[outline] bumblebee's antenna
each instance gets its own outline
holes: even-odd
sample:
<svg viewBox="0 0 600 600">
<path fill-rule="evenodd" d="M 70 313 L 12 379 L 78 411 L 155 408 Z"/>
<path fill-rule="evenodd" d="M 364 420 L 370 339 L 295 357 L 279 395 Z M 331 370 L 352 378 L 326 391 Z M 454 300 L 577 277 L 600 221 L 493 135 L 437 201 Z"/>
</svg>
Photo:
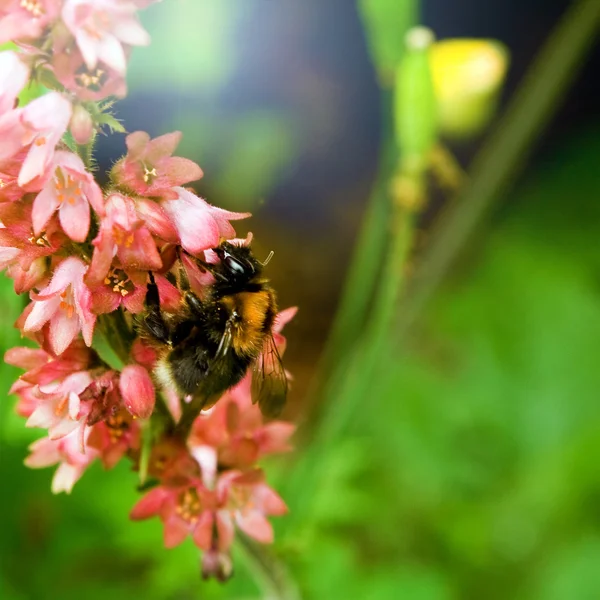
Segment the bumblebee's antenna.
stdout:
<svg viewBox="0 0 600 600">
<path fill-rule="evenodd" d="M 270 252 L 264 262 L 260 263 L 261 265 L 261 266 L 265 267 L 270 261 L 272 258 L 274 254 L 274 251 L 270 251 Z"/>
</svg>

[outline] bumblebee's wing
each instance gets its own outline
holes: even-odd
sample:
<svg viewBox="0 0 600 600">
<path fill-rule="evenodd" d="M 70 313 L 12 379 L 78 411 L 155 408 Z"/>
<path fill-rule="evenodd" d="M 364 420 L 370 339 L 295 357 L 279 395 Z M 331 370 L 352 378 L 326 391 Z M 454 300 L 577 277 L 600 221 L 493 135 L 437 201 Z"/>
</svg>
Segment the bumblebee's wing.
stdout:
<svg viewBox="0 0 600 600">
<path fill-rule="evenodd" d="M 253 402 L 258 404 L 263 415 L 273 418 L 278 416 L 285 404 L 288 385 L 286 374 L 273 337 L 270 333 L 266 338 L 263 350 L 255 362 L 253 367 L 251 393 Z"/>
</svg>

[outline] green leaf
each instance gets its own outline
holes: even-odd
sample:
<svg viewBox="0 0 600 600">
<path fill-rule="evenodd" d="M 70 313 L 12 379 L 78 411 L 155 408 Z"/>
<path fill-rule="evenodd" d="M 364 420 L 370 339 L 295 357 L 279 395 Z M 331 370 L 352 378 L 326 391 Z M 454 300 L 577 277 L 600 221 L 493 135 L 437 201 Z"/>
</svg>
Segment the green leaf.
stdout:
<svg viewBox="0 0 600 600">
<path fill-rule="evenodd" d="M 111 133 L 126 133 L 126 129 L 119 120 L 109 113 L 101 113 L 95 116 L 96 122 L 100 125 L 105 125 L 109 127 Z"/>
</svg>

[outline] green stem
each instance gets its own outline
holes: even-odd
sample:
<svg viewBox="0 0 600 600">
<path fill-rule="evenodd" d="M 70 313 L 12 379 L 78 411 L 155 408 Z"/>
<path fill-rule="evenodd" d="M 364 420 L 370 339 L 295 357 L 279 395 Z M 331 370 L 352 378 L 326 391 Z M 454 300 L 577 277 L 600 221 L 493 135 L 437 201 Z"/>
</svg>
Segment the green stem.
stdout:
<svg viewBox="0 0 600 600">
<path fill-rule="evenodd" d="M 361 335 L 375 287 L 381 272 L 381 266 L 387 241 L 386 233 L 390 210 L 389 180 L 397 164 L 398 156 L 396 145 L 392 136 L 391 94 L 387 92 L 383 95 L 382 112 L 384 138 L 382 145 L 379 173 L 370 197 L 350 262 L 339 305 L 324 349 L 320 357 L 316 373 L 306 394 L 312 405 L 321 406 L 327 396 L 328 382 L 334 369 L 351 355 L 353 347 Z"/>
<path fill-rule="evenodd" d="M 359 347 L 352 355 L 349 362 L 338 370 L 335 376 L 326 387 L 326 397 L 336 399 L 335 404 L 331 404 L 320 425 L 316 440 L 319 445 L 335 444 L 344 430 L 355 415 L 368 390 L 380 359 L 386 348 L 390 330 L 403 286 L 406 263 L 413 243 L 414 231 L 413 214 L 397 206 L 395 210 L 390 242 L 383 270 L 369 321 Z"/>
<path fill-rule="evenodd" d="M 287 529 L 293 531 L 295 526 L 310 509 L 312 493 L 319 484 L 320 479 L 326 475 L 324 471 L 328 464 L 322 458 L 328 454 L 328 449 L 337 444 L 353 418 L 360 413 L 361 405 L 368 396 L 368 391 L 376 374 L 379 362 L 385 352 L 396 308 L 403 286 L 406 262 L 412 247 L 414 236 L 414 214 L 395 205 L 391 229 L 391 237 L 382 274 L 371 317 L 360 342 L 350 356 L 340 362 L 331 374 L 323 390 L 323 397 L 330 399 L 308 447 L 295 467 L 294 477 L 288 479 L 285 496 L 290 503 L 292 509 L 286 523 Z"/>
<path fill-rule="evenodd" d="M 586 53 L 592 45 L 600 25 L 600 2 L 596 0 L 580 0 L 573 3 L 536 57 L 520 87 L 515 94 L 505 115 L 472 164 L 469 180 L 462 194 L 445 211 L 429 237 L 432 241 L 419 266 L 413 288 L 399 315 L 395 337 L 401 340 L 437 287 L 455 258 L 465 244 L 469 236 L 524 164 L 540 133 L 551 119 L 567 91 Z"/>
<path fill-rule="evenodd" d="M 256 542 L 239 532 L 236 538 L 238 547 L 242 552 L 247 563 L 251 568 L 262 590 L 261 598 L 265 600 L 300 600 L 301 595 L 294 581 L 290 576 L 285 566 L 267 547 Z"/>
<path fill-rule="evenodd" d="M 101 331 L 108 343 L 122 363 L 126 364 L 129 362 L 131 347 L 134 337 L 121 309 L 119 309 L 109 314 L 101 315 L 98 319 L 98 325 Z"/>
</svg>

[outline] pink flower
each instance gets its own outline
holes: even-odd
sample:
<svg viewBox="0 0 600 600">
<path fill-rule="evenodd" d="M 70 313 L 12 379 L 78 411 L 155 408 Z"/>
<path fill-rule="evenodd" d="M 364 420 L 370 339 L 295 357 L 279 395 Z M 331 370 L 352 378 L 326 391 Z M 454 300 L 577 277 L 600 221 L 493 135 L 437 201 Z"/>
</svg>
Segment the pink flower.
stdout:
<svg viewBox="0 0 600 600">
<path fill-rule="evenodd" d="M 132 46 L 139 46 L 148 45 L 150 41 L 149 35 L 138 21 L 136 14 L 137 8 L 134 3 L 126 0 L 66 0 L 63 7 L 62 14 L 63 21 L 74 36 L 86 64 L 89 69 L 95 68 L 98 62 L 102 61 L 120 74 L 124 74 L 126 69 L 126 58 L 122 43 Z"/>
<path fill-rule="evenodd" d="M 229 471 L 224 473 L 219 477 L 216 490 L 219 507 L 217 514 L 217 527 L 219 535 L 219 549 L 224 550 L 229 548 L 234 536 L 234 523 L 246 534 L 262 543 L 271 543 L 273 539 L 273 529 L 266 517 L 270 515 L 284 515 L 287 511 L 287 507 L 281 498 L 268 486 L 264 482 L 264 475 L 260 468 L 243 473 L 239 471 Z"/>
<path fill-rule="evenodd" d="M 65 88 L 74 93 L 81 101 L 98 101 L 111 96 L 122 98 L 127 94 L 127 88 L 124 76 L 100 61 L 92 68 L 87 67 L 79 50 L 74 48 L 68 52 L 56 47 L 52 56 L 52 68 L 56 77 Z"/>
<path fill-rule="evenodd" d="M 0 43 L 25 39 L 40 38 L 45 27 L 51 23 L 58 15 L 60 4 L 57 0 L 1 0 L 0 5 Z"/>
<path fill-rule="evenodd" d="M 216 467 L 244 469 L 251 466 L 259 459 L 270 454 L 287 452 L 291 450 L 289 439 L 296 428 L 293 424 L 280 421 L 272 421 L 263 425 L 262 416 L 258 407 L 251 404 L 249 381 L 243 381 L 225 397 L 221 399 L 209 413 L 201 413 L 194 423 L 189 442 L 192 453 L 201 465 L 206 482 L 210 485 L 216 474 Z M 244 402 L 235 402 L 239 387 L 244 387 Z M 216 454 L 216 459 L 211 456 L 211 452 Z"/>
<path fill-rule="evenodd" d="M 27 291 L 42 280 L 46 273 L 46 263 L 45 258 L 54 254 L 59 250 L 66 239 L 60 230 L 56 219 L 52 219 L 48 222 L 46 230 L 37 235 L 33 233 L 31 217 L 32 206 L 30 201 L 0 204 L 0 220 L 4 227 L 0 226 L 0 269 L 9 268 L 9 275 L 15 278 L 15 289 L 20 293 Z"/>
<path fill-rule="evenodd" d="M 196 546 L 204 550 L 209 550 L 211 546 L 213 525 L 214 496 L 198 481 L 192 481 L 177 487 L 170 487 L 160 486 L 153 489 L 137 503 L 131 511 L 130 518 L 134 520 L 141 520 L 158 515 L 164 523 L 164 543 L 167 548 L 172 548 L 182 543 L 187 536 L 191 535 Z"/>
<path fill-rule="evenodd" d="M 42 427 L 48 429 L 49 438 L 53 440 L 58 439 L 78 429 L 83 443 L 83 432 L 91 405 L 87 403 L 82 404 L 80 395 L 92 382 L 91 375 L 86 371 L 81 371 L 70 375 L 60 382 L 50 383 L 38 387 L 38 405 L 31 414 L 26 424 L 27 427 Z"/>
<path fill-rule="evenodd" d="M 79 259 L 75 257 L 69 257 L 58 266 L 49 285 L 38 294 L 33 294 L 32 298 L 34 302 L 33 307 L 24 324 L 24 331 L 38 331 L 49 321 L 49 342 L 54 354 L 61 354 L 71 343 L 80 330 L 87 346 L 91 346 L 93 333 L 96 317 L 91 311 L 91 293 L 83 282 L 83 278 L 87 270 L 87 266 Z"/>
<path fill-rule="evenodd" d="M 147 280 L 147 272 L 133 269 L 121 269 L 113 266 L 107 274 L 103 281 L 89 286 L 92 293 L 92 311 L 97 314 L 103 314 L 112 312 L 122 305 L 128 312 L 135 314 L 143 311 Z"/>
<path fill-rule="evenodd" d="M 42 257 L 32 262 L 28 269 L 24 269 L 18 264 L 9 265 L 6 270 L 7 276 L 13 280 L 15 293 L 20 294 L 29 291 L 34 287 L 38 287 L 44 283 L 46 278 L 46 261 Z"/>
<path fill-rule="evenodd" d="M 142 220 L 147 228 L 156 236 L 161 239 L 172 244 L 179 244 L 179 236 L 171 220 L 161 205 L 153 200 L 139 197 L 135 199 L 136 211 L 138 218 Z"/>
<path fill-rule="evenodd" d="M 181 138 L 181 132 L 174 132 L 166 134 L 151 140 L 147 132 L 139 131 L 127 136 L 126 141 L 128 152 L 126 156 L 116 163 L 111 172 L 112 180 L 127 191 L 142 196 L 153 197 L 176 198 L 177 194 L 171 188 L 199 179 L 203 176 L 203 172 L 197 164 L 188 159 L 180 157 L 171 157 Z"/>
<path fill-rule="evenodd" d="M 139 450 L 140 430 L 138 422 L 123 408 L 114 414 L 108 416 L 105 420 L 93 425 L 87 442 L 88 446 L 98 451 L 100 459 L 105 469 L 113 468 L 125 454 L 131 451 L 137 452 Z"/>
<path fill-rule="evenodd" d="M 70 493 L 73 486 L 89 465 L 97 456 L 97 451 L 86 446 L 85 453 L 81 453 L 81 441 L 76 431 L 58 440 L 51 440 L 47 438 L 43 438 L 31 444 L 29 448 L 31 452 L 30 456 L 26 458 L 25 463 L 29 468 L 41 468 L 53 465 L 57 463 L 59 464 L 52 481 L 52 492 L 56 494 L 62 491 Z M 87 442 L 87 432 L 84 436 L 84 444 Z"/>
<path fill-rule="evenodd" d="M 125 406 L 132 416 L 144 419 L 149 418 L 153 411 L 156 399 L 154 386 L 147 370 L 139 365 L 128 365 L 123 368 L 120 379 L 119 387 Z"/>
<path fill-rule="evenodd" d="M 177 230 L 183 248 L 191 254 L 198 254 L 203 251 L 217 246 L 222 238 L 228 239 L 235 236 L 235 231 L 228 221 L 247 218 L 251 213 L 237 213 L 224 210 L 213 206 L 186 189 L 181 187 L 172 188 L 177 194 L 177 198 L 162 201 L 161 205 Z"/>
<path fill-rule="evenodd" d="M 71 104 L 67 99 L 57 92 L 51 92 L 34 100 L 24 107 L 12 110 L 0 116 L 0 163 L 12 157 L 24 147 L 29 147 L 18 176 L 18 185 L 22 187 L 45 175 L 52 162 L 56 145 L 66 130 L 71 116 Z"/>
<path fill-rule="evenodd" d="M 90 286 L 96 286 L 105 279 L 111 267 L 114 257 L 118 258 L 121 268 L 132 268 L 140 270 L 157 270 L 161 268 L 162 263 L 154 241 L 150 232 L 137 217 L 134 203 L 130 198 L 117 194 L 111 194 L 106 201 L 105 210 L 106 214 L 101 223 L 99 233 L 92 243 L 95 247 L 89 273 L 87 279 Z"/>
<path fill-rule="evenodd" d="M 59 151 L 55 154 L 52 166 L 53 176 L 47 181 L 42 190 L 36 197 L 33 206 L 32 215 L 34 234 L 39 235 L 49 221 L 51 216 L 58 210 L 59 218 L 62 228 L 72 240 L 79 242 L 85 241 L 89 230 L 90 222 L 90 204 L 99 215 L 103 214 L 102 192 L 91 174 L 86 172 L 83 162 L 77 155 L 70 152 Z"/>
<path fill-rule="evenodd" d="M 75 372 L 84 371 L 99 364 L 99 358 L 94 350 L 86 347 L 81 339 L 76 339 L 59 357 L 55 356 L 46 350 L 23 347 L 16 347 L 7 351 L 4 357 L 5 362 L 18 367 L 27 371 L 18 379 L 30 384 L 43 386 L 50 383 L 64 380 L 68 376 Z"/>
</svg>

